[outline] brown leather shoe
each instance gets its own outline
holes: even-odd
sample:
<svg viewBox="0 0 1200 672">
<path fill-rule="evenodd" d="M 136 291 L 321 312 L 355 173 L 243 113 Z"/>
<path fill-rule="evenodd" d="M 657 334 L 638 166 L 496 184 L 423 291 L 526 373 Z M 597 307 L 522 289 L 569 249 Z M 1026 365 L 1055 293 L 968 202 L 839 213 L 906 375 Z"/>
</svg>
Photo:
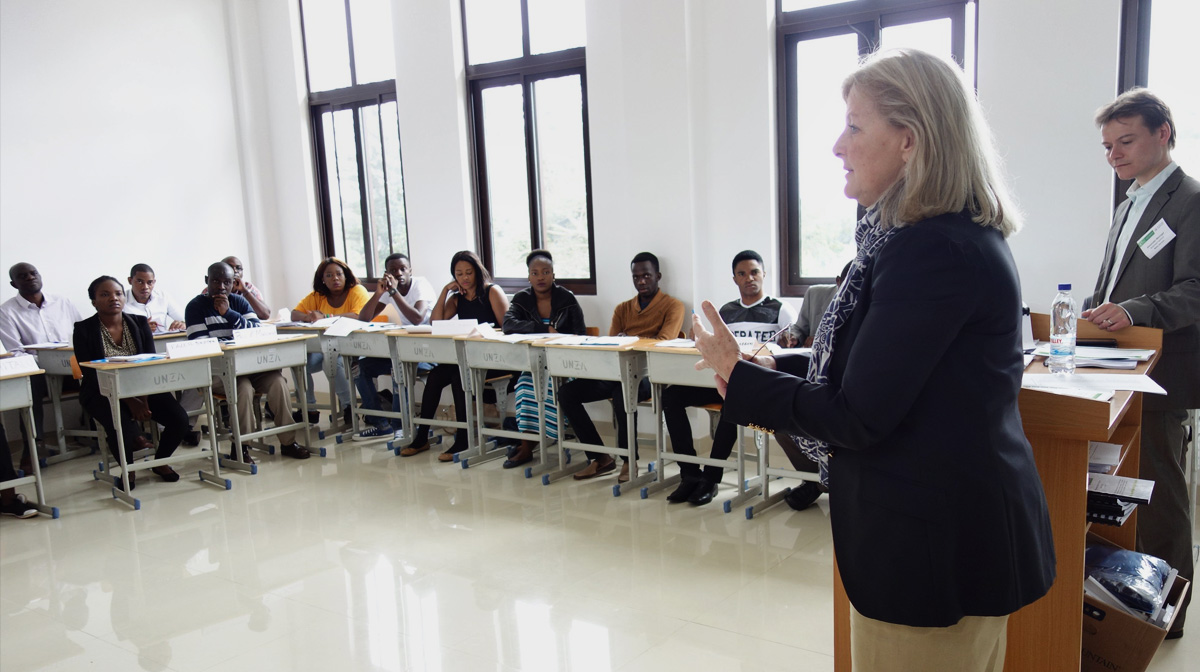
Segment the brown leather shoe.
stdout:
<svg viewBox="0 0 1200 672">
<path fill-rule="evenodd" d="M 410 457 L 429 450 L 429 444 L 427 443 L 417 446 L 411 445 L 402 449 L 399 454 L 403 457 Z"/>
<path fill-rule="evenodd" d="M 607 462 L 603 462 L 602 459 L 593 460 L 589 465 L 582 470 L 574 474 L 574 480 L 586 480 L 600 476 L 611 472 L 615 470 L 615 461 L 609 457 Z"/>
</svg>

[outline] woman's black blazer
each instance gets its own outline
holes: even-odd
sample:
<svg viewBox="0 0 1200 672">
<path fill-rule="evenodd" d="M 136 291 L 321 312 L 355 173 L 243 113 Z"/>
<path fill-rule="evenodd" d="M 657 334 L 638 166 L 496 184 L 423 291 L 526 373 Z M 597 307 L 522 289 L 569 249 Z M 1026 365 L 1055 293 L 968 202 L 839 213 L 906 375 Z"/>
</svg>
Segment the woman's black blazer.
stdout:
<svg viewBox="0 0 1200 672">
<path fill-rule="evenodd" d="M 776 372 L 742 361 L 732 373 L 722 419 L 741 424 L 754 424 L 824 440 L 832 446 L 829 470 L 831 527 L 838 566 L 851 604 L 868 618 L 918 627 L 947 627 L 966 615 L 993 616 L 1009 614 L 1044 595 L 1055 578 L 1055 557 L 1045 497 L 1017 407 L 1023 372 L 1019 277 L 1008 246 L 998 231 L 975 224 L 963 213 L 938 216 L 901 229 L 882 248 L 866 272 L 859 301 L 850 319 L 835 335 L 827 385 L 803 381 L 807 358 L 780 356 Z"/>
<path fill-rule="evenodd" d="M 101 332 L 102 326 L 97 313 L 90 317 L 75 323 L 73 334 L 73 344 L 77 362 L 89 362 L 105 358 Z M 138 353 L 156 353 L 153 339 L 153 335 L 146 317 L 124 313 L 125 327 L 130 330 Z M 95 370 L 83 366 L 80 393 L 81 402 L 88 403 L 101 397 Z"/>
<path fill-rule="evenodd" d="M 514 295 L 504 319 L 503 330 L 505 334 L 520 334 L 549 333 L 548 326 L 542 323 L 537 307 L 537 299 L 534 291 L 531 287 L 519 291 Z M 587 332 L 583 313 L 574 294 L 568 290 L 556 284 L 552 286 L 550 323 L 559 333 L 583 335 Z"/>
</svg>

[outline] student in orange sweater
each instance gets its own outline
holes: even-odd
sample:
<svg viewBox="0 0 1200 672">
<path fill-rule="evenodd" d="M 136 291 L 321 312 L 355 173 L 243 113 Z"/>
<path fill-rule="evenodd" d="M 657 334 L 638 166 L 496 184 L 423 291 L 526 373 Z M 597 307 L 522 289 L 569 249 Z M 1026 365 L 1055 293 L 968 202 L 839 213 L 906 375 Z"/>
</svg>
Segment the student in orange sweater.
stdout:
<svg viewBox="0 0 1200 672">
<path fill-rule="evenodd" d="M 629 336 L 665 340 L 680 337 L 684 314 L 683 303 L 658 289 L 661 278 L 658 257 L 648 252 L 641 252 L 631 262 L 632 279 L 638 295 L 618 305 L 614 311 L 609 336 Z M 611 399 L 621 394 L 620 382 L 577 378 L 561 386 L 559 392 L 559 407 L 568 419 L 579 441 L 590 444 L 603 445 L 601 438 L 583 405 L 588 402 Z M 591 464 L 574 475 L 575 480 L 586 480 L 614 471 L 616 462 L 610 455 L 590 452 L 586 453 Z M 617 438 L 619 448 L 627 448 L 627 417 L 622 405 L 618 403 L 612 408 L 618 425 Z M 638 389 L 639 402 L 650 398 L 649 379 L 643 378 Z M 629 480 L 628 463 L 626 459 L 618 480 L 624 482 Z"/>
</svg>

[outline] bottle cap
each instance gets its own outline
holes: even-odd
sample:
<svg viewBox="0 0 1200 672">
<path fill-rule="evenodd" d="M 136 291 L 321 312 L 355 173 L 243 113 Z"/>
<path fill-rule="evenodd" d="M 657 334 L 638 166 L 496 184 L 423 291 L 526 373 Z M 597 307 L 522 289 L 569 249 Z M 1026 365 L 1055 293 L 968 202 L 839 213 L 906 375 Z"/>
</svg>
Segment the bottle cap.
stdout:
<svg viewBox="0 0 1200 672">
<path fill-rule="evenodd" d="M 1058 290 L 1061 291 L 1067 291 L 1071 290 L 1071 284 L 1067 283 L 1063 283 L 1058 285 Z"/>
</svg>

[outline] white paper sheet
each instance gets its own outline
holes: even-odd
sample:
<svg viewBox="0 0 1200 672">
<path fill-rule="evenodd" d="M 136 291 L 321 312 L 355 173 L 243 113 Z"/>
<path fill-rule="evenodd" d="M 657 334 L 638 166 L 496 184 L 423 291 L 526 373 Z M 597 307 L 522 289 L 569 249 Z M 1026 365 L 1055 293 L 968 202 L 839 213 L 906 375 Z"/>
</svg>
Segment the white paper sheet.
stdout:
<svg viewBox="0 0 1200 672">
<path fill-rule="evenodd" d="M 1040 374 L 1024 373 L 1021 387 L 1032 389 L 1053 390 L 1076 390 L 1092 392 L 1110 392 L 1116 390 L 1126 390 L 1165 395 L 1166 391 L 1148 376 L 1144 375 L 1100 374 Z"/>
</svg>

